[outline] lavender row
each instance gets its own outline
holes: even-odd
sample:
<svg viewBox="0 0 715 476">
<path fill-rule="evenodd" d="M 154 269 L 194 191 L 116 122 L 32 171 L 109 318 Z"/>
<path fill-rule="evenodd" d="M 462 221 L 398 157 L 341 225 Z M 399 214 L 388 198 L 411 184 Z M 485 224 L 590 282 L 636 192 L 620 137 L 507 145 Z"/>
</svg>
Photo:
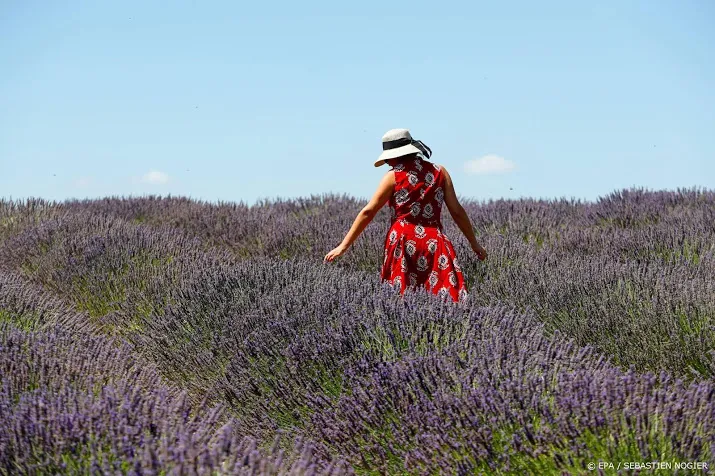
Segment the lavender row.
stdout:
<svg viewBox="0 0 715 476">
<path fill-rule="evenodd" d="M 337 269 L 315 271 L 308 263 L 259 260 L 202 275 L 184 289 L 164 316 L 155 316 L 136 336 L 136 344 L 171 374 L 188 376 L 192 388 L 204 397 L 226 402 L 237 417 L 241 430 L 267 440 L 278 429 L 301 435 L 319 435 L 320 457 L 344 457 L 357 469 L 394 473 L 406 468 L 410 474 L 439 471 L 479 470 L 488 472 L 518 470 L 530 472 L 583 471 L 588 461 L 626 455 L 635 459 L 663 456 L 715 463 L 715 391 L 711 381 L 687 384 L 665 374 L 640 374 L 613 366 L 592 348 L 582 347 L 558 333 L 549 338 L 534 317 L 501 307 L 486 308 L 441 302 L 422 292 L 399 297 L 394 291 L 369 278 Z M 566 460 L 543 462 L 555 454 L 565 455 Z"/>
<path fill-rule="evenodd" d="M 192 406 L 184 394 L 158 384 L 157 373 L 149 365 L 133 366 L 133 352 L 125 345 L 116 346 L 102 337 L 71 333 L 57 327 L 43 332 L 25 332 L 5 323 L 0 325 L 0 428 L 0 474 L 161 474 L 350 474 L 350 467 L 344 464 L 321 461 L 313 455 L 313 444 L 300 438 L 288 452 L 280 449 L 277 441 L 272 448 L 260 448 L 255 439 L 239 436 L 234 423 L 219 406 L 207 408 Z"/>
<path fill-rule="evenodd" d="M 162 371 L 122 339 L 113 339 L 97 333 L 98 328 L 78 325 L 88 317 L 16 275 L 0 271 L 0 313 L 4 318 L 0 326 L 0 427 L 11 429 L 0 440 L 0 474 L 4 469 L 8 474 L 112 472 L 117 469 L 144 474 L 175 470 L 191 474 L 349 474 L 351 468 L 311 457 L 313 443 L 299 437 L 295 445 L 283 438 L 280 447 L 258 448 L 256 440 L 239 433 L 237 422 L 227 415 L 222 405 L 209 406 L 206 402 L 193 403 L 186 393 L 174 385 L 164 385 Z M 21 331 L 30 321 L 44 332 Z"/>
<path fill-rule="evenodd" d="M 87 325 L 110 334 L 126 330 L 112 327 L 110 316 L 121 309 L 125 315 L 137 316 L 148 315 L 169 303 L 172 288 L 200 267 L 210 267 L 231 260 L 230 252 L 217 250 L 207 253 L 203 251 L 202 244 L 198 239 L 187 237 L 170 229 L 157 229 L 134 225 L 119 219 L 84 212 L 58 215 L 7 238 L 0 246 L 0 268 L 9 273 L 19 274 L 65 301 L 81 312 Z M 124 323 L 131 329 L 131 319 Z"/>
<path fill-rule="evenodd" d="M 61 326 L 68 329 L 87 330 L 89 321 L 88 317 L 75 311 L 73 307 L 58 296 L 45 290 L 41 284 L 31 282 L 20 274 L 0 269 L 0 321 L 6 321 L 26 330 L 40 330 L 50 326 Z"/>
<path fill-rule="evenodd" d="M 480 239 L 491 254 L 486 263 L 468 259 L 471 252 L 456 233 L 450 219 L 446 221 L 469 283 L 473 303 L 487 306 L 500 301 L 534 311 L 550 330 L 559 329 L 583 345 L 594 345 L 625 367 L 634 364 L 638 370 L 668 370 L 680 375 L 703 378 L 714 375 L 715 317 L 715 244 L 713 193 L 678 192 L 615 194 L 597 204 L 551 203 L 529 201 L 466 206 L 474 222 L 485 226 Z M 243 205 L 210 205 L 183 199 L 112 199 L 56 205 L 58 216 L 6 239 L 0 250 L 0 262 L 15 270 L 23 268 L 30 277 L 71 298 L 101 322 L 105 316 L 117 311 L 144 316 L 172 302 L 171 291 L 199 268 L 213 266 L 204 262 L 227 263 L 252 257 L 296 258 L 312 261 L 315 265 L 348 227 L 359 204 L 354 198 L 316 198 L 268 203 L 251 208 Z M 380 263 L 384 216 L 379 218 L 337 266 L 350 271 L 364 271 L 375 274 Z M 155 226 L 134 225 L 125 220 L 145 221 Z"/>
<path fill-rule="evenodd" d="M 604 364 L 589 348 L 581 349 L 558 334 L 547 340 L 531 315 L 510 314 L 500 308 L 484 309 L 476 305 L 452 306 L 420 293 L 401 299 L 370 275 L 348 267 L 318 267 L 308 259 L 285 261 L 263 258 L 239 262 L 202 251 L 202 245 L 179 235 L 101 217 L 76 219 L 70 214 L 38 231 L 31 228 L 4 243 L 5 262 L 72 298 L 98 295 L 95 317 L 127 332 L 127 337 L 166 374 L 187 385 L 196 397 L 223 400 L 238 415 L 237 426 L 266 440 L 278 428 L 313 435 L 323 433 L 322 457 L 338 454 L 364 469 L 409 467 L 415 472 L 443 467 L 489 471 L 512 467 L 570 470 L 575 473 L 586 458 L 615 451 L 652 455 L 660 447 L 670 456 L 712 458 L 712 394 L 709 381 L 689 387 L 666 376 L 652 385 L 653 376 L 627 373 Z M 567 296 L 599 290 L 621 271 L 637 279 L 662 279 L 658 269 L 633 266 L 598 267 L 584 258 L 587 273 L 566 275 L 586 278 L 595 271 L 606 274 L 570 287 Z M 701 298 L 710 288 L 694 286 L 706 267 L 681 262 L 680 273 L 692 279 L 683 290 Z M 681 426 L 657 421 L 657 426 L 644 422 L 643 408 L 682 419 Z M 116 293 L 116 301 L 109 311 L 100 307 L 106 290 Z M 518 449 L 515 458 L 492 456 L 508 444 Z M 623 296 L 642 306 L 636 291 L 623 282 Z M 564 454 L 569 461 L 541 467 L 552 454 Z M 137 266 L 117 274 L 132 249 Z M 588 402 L 577 422 L 569 418 L 583 399 Z M 77 262 L 66 265 L 60 260 L 65 252 L 74 250 Z M 121 289 L 141 285 L 150 291 L 134 296 Z M 438 427 L 441 420 L 452 421 L 457 433 Z M 621 323 L 613 320 L 603 327 L 614 335 Z M 609 442 L 605 435 L 615 435 L 616 441 L 597 448 L 593 440 Z M 539 421 L 539 439 L 526 423 Z M 520 255 L 515 253 L 505 268 L 508 274 Z M 92 294 L 81 292 L 88 283 L 97 283 Z M 389 395 L 409 395 L 401 404 Z M 542 388 L 532 378 L 546 375 Z M 534 398 L 546 401 L 540 405 L 526 405 Z M 476 381 L 477 395 L 465 390 Z M 618 397 L 625 381 L 631 390 Z M 561 325 L 572 322 L 567 314 Z M 564 442 L 581 445 L 573 449 Z"/>
<path fill-rule="evenodd" d="M 85 211 L 98 215 L 112 215 L 133 222 L 169 226 L 187 231 L 191 235 L 226 245 L 238 253 L 251 255 L 262 254 L 321 253 L 326 246 L 334 245 L 350 224 L 363 202 L 348 196 L 324 195 L 298 199 L 265 201 L 251 207 L 241 203 L 210 204 L 181 197 L 113 198 L 56 203 L 33 199 L 26 203 L 0 201 L 0 219 L 5 223 L 30 217 Z M 649 192 L 637 189 L 616 191 L 594 203 L 562 199 L 551 201 L 528 199 L 481 202 L 462 200 L 478 232 L 509 234 L 532 240 L 564 239 L 569 244 L 564 251 L 569 254 L 580 243 L 586 247 L 577 251 L 596 252 L 603 249 L 598 242 L 581 243 L 582 233 L 576 233 L 571 240 L 563 234 L 569 231 L 599 233 L 602 228 L 607 230 L 606 238 L 617 238 L 621 231 L 631 232 L 646 229 L 664 231 L 680 223 L 684 235 L 701 240 L 690 244 L 692 253 L 712 249 L 706 239 L 715 232 L 715 192 L 683 189 L 675 192 Z M 376 226 L 368 228 L 369 239 L 362 240 L 371 245 L 382 241 L 389 217 L 384 209 L 376 218 Z M 443 219 L 452 232 L 457 232 L 446 211 Z"/>
<path fill-rule="evenodd" d="M 588 463 L 598 461 L 694 461 L 706 463 L 711 469 L 715 463 L 715 389 L 711 381 L 689 385 L 666 376 L 622 371 L 607 365 L 582 367 L 567 364 L 568 347 L 532 339 L 522 348 L 514 348 L 513 340 L 507 341 L 498 333 L 485 340 L 473 340 L 466 355 L 446 352 L 437 356 L 420 357 L 382 364 L 367 377 L 361 377 L 351 394 L 342 397 L 335 409 L 312 414 L 312 427 L 320 436 L 321 454 L 342 454 L 358 470 L 372 469 L 388 475 L 407 470 L 407 474 L 426 474 L 442 470 L 455 474 L 584 474 L 588 472 Z"/>
</svg>

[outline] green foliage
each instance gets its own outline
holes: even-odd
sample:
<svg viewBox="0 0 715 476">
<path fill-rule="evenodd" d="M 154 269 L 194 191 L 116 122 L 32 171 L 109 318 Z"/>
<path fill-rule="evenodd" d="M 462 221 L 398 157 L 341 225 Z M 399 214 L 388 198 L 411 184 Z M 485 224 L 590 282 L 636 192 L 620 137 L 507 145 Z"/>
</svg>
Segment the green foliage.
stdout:
<svg viewBox="0 0 715 476">
<path fill-rule="evenodd" d="M 43 321 L 40 314 L 29 310 L 21 313 L 12 310 L 0 308 L 0 323 L 5 322 L 9 323 L 22 330 L 31 331 L 38 330 L 42 327 Z"/>
</svg>

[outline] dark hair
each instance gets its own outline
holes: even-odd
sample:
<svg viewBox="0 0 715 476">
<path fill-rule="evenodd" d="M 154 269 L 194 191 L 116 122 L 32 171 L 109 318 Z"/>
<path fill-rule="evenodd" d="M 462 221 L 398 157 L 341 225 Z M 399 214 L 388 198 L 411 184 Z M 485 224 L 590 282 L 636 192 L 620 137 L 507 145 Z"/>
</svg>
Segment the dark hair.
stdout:
<svg viewBox="0 0 715 476">
<path fill-rule="evenodd" d="M 391 159 L 387 159 L 386 162 L 388 165 L 393 166 L 401 162 L 410 161 L 408 160 L 413 160 L 419 156 L 421 154 L 417 153 L 412 153 L 407 155 Z"/>
</svg>

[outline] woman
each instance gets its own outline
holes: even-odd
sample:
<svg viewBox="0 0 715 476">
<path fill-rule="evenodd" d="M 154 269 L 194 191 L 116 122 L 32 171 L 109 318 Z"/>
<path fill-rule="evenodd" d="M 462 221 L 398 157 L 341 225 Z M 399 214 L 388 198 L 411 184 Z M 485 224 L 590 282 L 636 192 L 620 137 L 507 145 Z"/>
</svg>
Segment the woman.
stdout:
<svg viewBox="0 0 715 476">
<path fill-rule="evenodd" d="M 487 258 L 487 252 L 477 241 L 467 214 L 457 199 L 450 175 L 444 167 L 427 161 L 431 156 L 431 149 L 420 141 L 413 140 L 408 129 L 392 129 L 382 137 L 383 152 L 375 163 L 376 168 L 387 162 L 391 167 L 382 180 L 376 192 L 368 204 L 361 210 L 341 244 L 325 256 L 325 261 L 332 261 L 346 252 L 385 203 L 389 203 L 392 221 L 385 240 L 385 250 L 381 278 L 400 288 L 402 294 L 408 286 L 422 286 L 434 293 L 444 297 L 449 296 L 455 301 L 464 300 L 467 296 L 465 281 L 451 242 L 443 232 L 440 217 L 442 203 L 446 204 L 451 215 L 481 261 Z"/>
</svg>

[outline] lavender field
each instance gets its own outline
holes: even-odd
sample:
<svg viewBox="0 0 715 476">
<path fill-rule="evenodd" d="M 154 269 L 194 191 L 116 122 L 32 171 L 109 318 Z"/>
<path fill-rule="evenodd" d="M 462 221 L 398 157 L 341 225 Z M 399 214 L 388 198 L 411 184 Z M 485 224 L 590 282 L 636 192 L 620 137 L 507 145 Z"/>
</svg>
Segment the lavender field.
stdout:
<svg viewBox="0 0 715 476">
<path fill-rule="evenodd" d="M 364 202 L 347 196 L 315 196 L 301 199 L 264 201 L 252 206 L 233 203 L 212 204 L 176 197 L 113 198 L 56 203 L 38 199 L 0 202 L 0 474 L 441 474 L 588 474 L 589 461 L 671 461 L 715 463 L 715 190 L 653 191 L 624 188 L 594 202 L 530 200 L 462 202 L 489 257 L 479 262 L 449 215 L 443 214 L 446 234 L 452 239 L 471 293 L 466 303 L 446 302 L 421 290 L 401 296 L 378 278 L 389 214 L 384 208 L 347 254 L 327 265 L 322 256 L 340 242 Z"/>
</svg>

